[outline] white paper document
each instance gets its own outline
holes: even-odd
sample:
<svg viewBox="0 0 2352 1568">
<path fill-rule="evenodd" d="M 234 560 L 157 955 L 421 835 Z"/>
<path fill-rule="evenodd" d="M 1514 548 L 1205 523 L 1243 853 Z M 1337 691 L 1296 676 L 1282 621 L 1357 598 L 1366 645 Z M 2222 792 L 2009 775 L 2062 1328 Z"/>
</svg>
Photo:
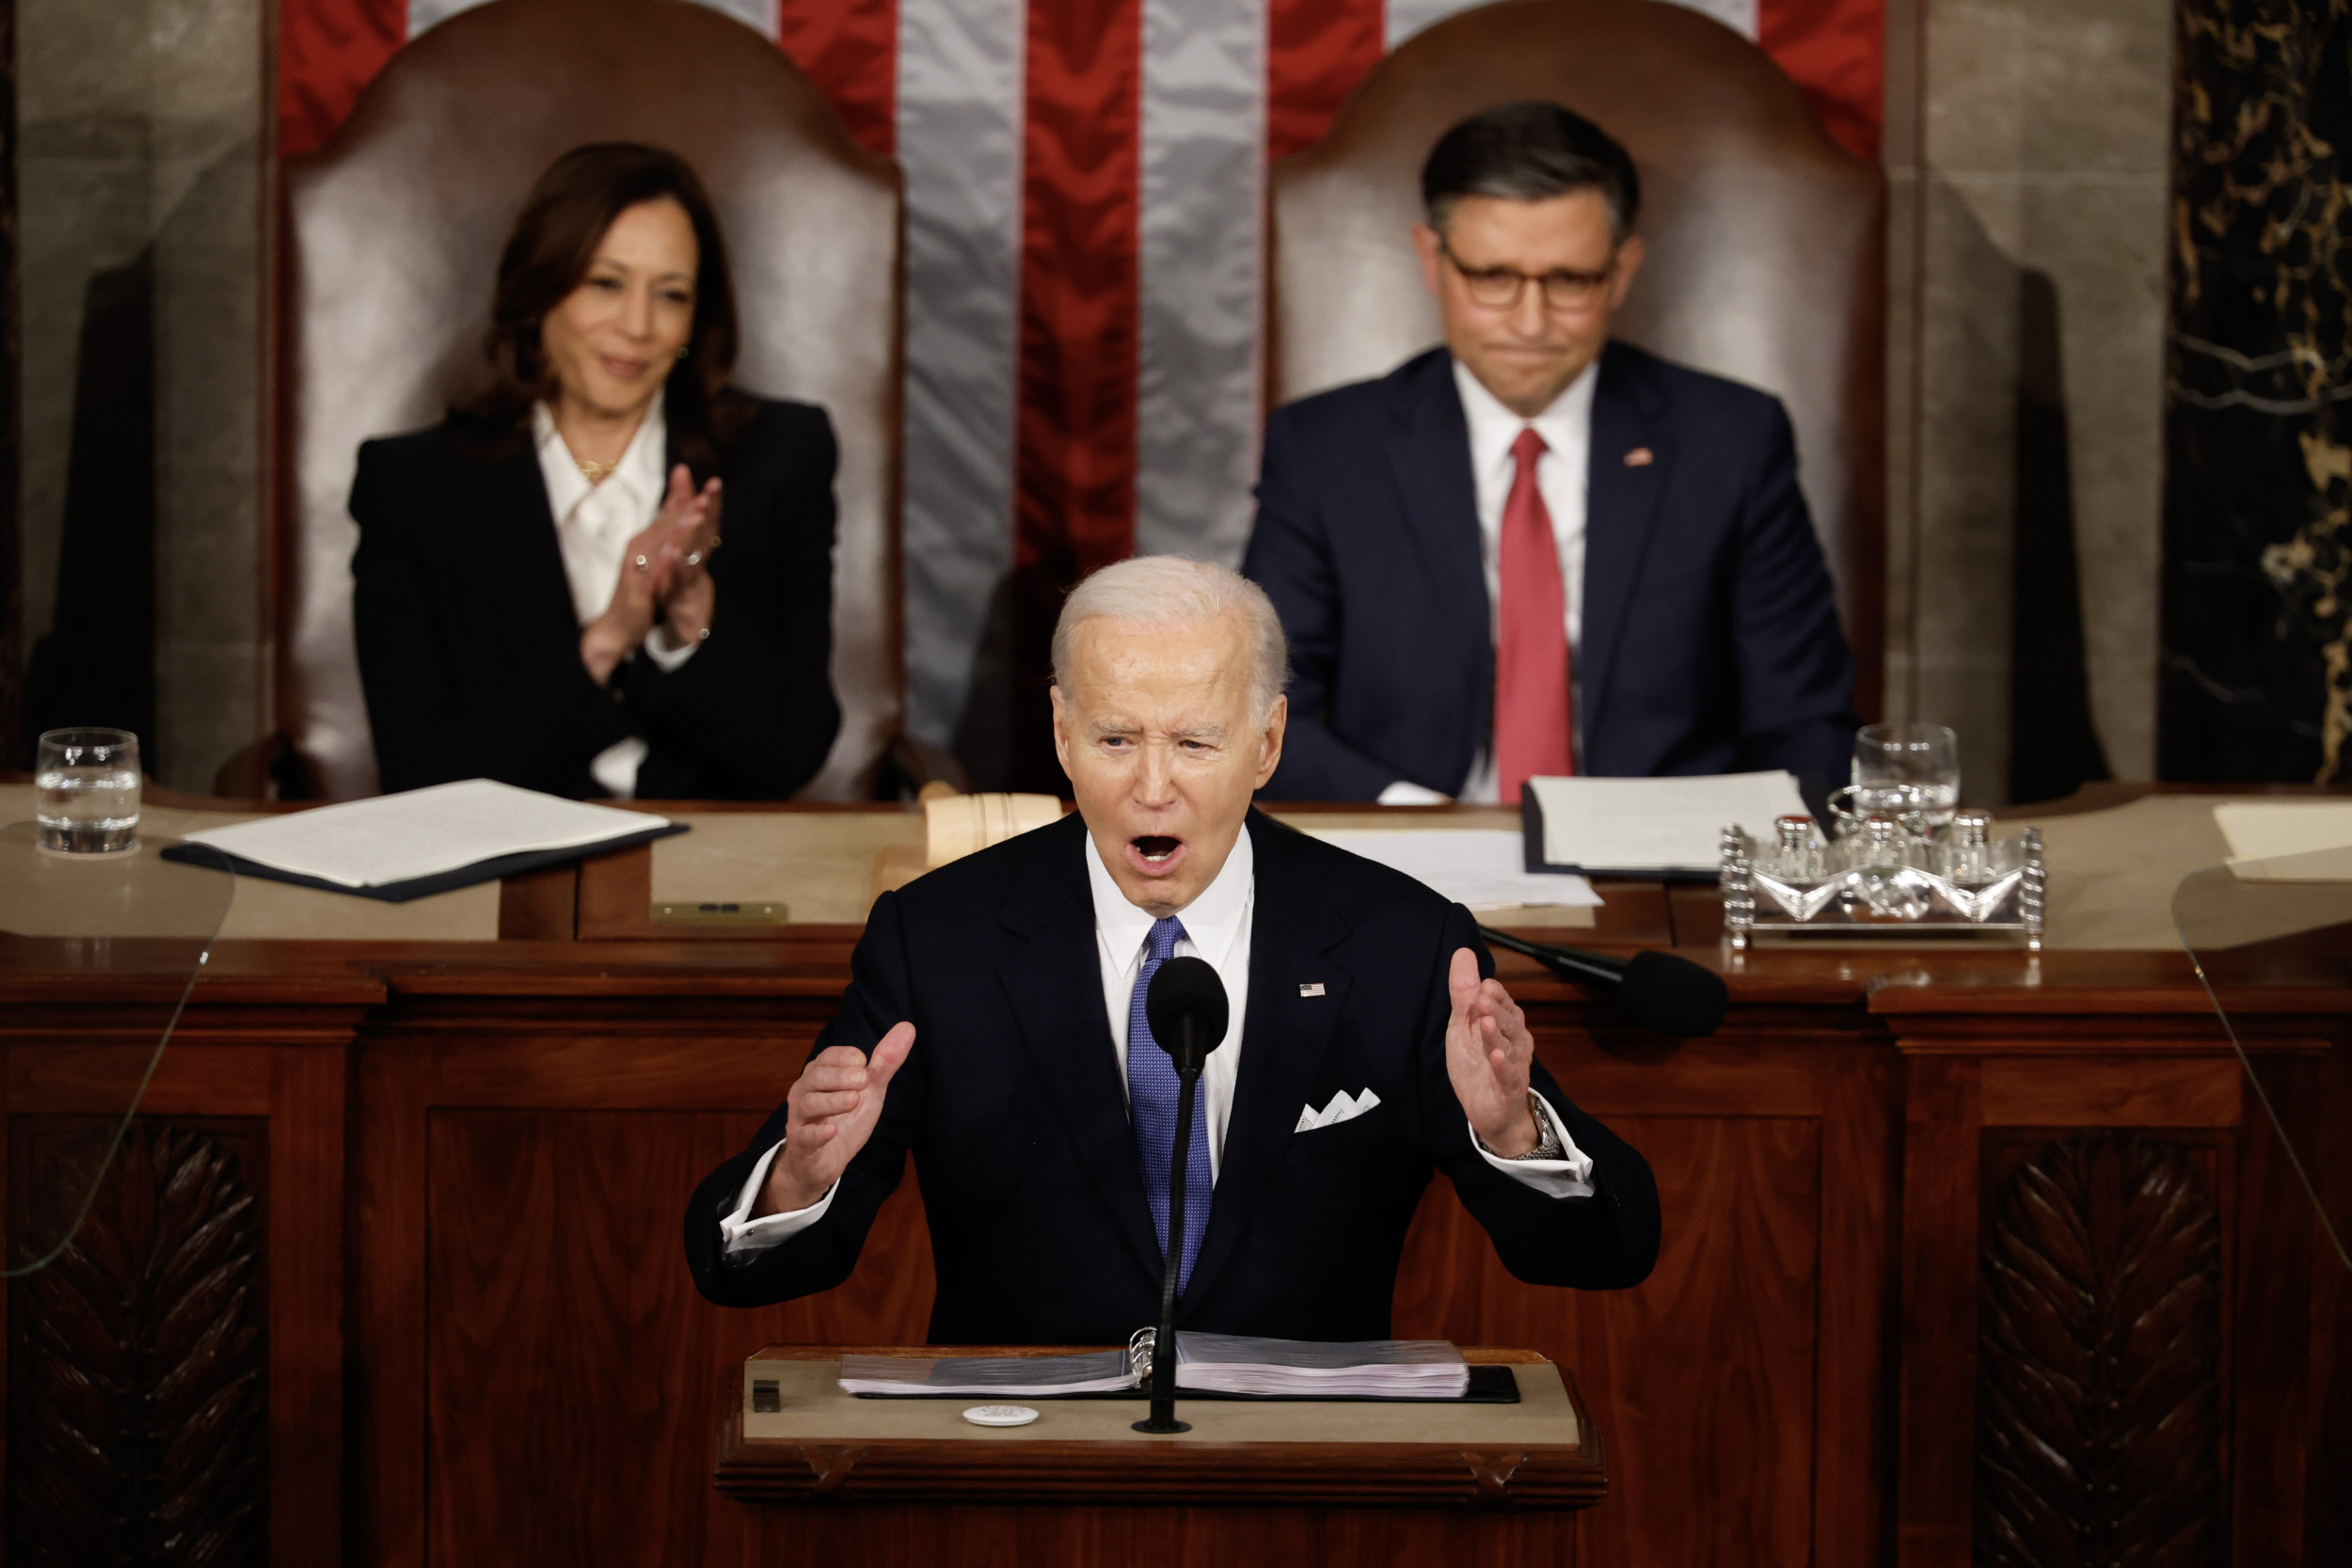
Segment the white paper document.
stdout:
<svg viewBox="0 0 2352 1568">
<path fill-rule="evenodd" d="M 1474 910 L 1527 906 L 1597 907 L 1603 902 L 1582 877 L 1567 874 L 1529 874 L 1524 868 L 1524 839 L 1520 833 L 1503 830 L 1309 830 L 1311 836 L 1413 877 L 1443 895 Z"/>
<path fill-rule="evenodd" d="M 1459 1350 L 1448 1341 L 1311 1342 L 1184 1331 L 1177 1336 L 1179 1390 L 1292 1398 L 1460 1399 L 1469 1388 L 1469 1369 Z M 842 1358 L 838 1386 L 849 1394 L 895 1397 L 999 1396 L 1040 1398 L 1140 1389 L 1150 1375 L 1155 1330 L 1137 1330 L 1126 1350 L 1037 1357 L 904 1357 L 849 1354 Z"/>
<path fill-rule="evenodd" d="M 186 839 L 259 864 L 354 888 L 382 886 L 442 874 L 506 855 L 588 846 L 665 826 L 667 818 L 578 801 L 478 778 L 190 832 Z"/>
<path fill-rule="evenodd" d="M 1783 770 L 1728 775 L 1645 778 L 1540 778 L 1529 780 L 1542 815 L 1545 862 L 1591 871 L 1672 869 L 1708 873 L 1720 865 L 1722 830 L 1732 823 L 1769 845 L 1775 840 L 1774 819 L 1785 815 L 1808 815 L 1794 776 Z"/>
<path fill-rule="evenodd" d="M 2277 801 L 2230 801 L 2213 807 L 2215 820 L 2228 841 L 2233 860 L 2265 860 L 2352 846 L 2352 802 L 2330 800 L 2284 800 Z"/>
</svg>

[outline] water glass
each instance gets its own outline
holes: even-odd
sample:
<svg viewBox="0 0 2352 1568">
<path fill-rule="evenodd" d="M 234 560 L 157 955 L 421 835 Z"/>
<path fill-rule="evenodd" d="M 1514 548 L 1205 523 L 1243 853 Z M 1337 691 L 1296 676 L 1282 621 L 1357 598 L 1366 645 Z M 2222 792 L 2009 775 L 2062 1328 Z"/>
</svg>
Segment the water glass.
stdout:
<svg viewBox="0 0 2352 1568">
<path fill-rule="evenodd" d="M 1852 767 L 1852 810 L 1864 818 L 1880 814 L 1894 816 L 1914 833 L 1941 829 L 1950 822 L 1958 803 L 1962 781 L 1955 732 L 1947 726 L 1929 723 L 1890 722 L 1866 726 L 1855 735 Z"/>
<path fill-rule="evenodd" d="M 136 736 L 119 729 L 85 727 L 50 730 L 39 737 L 35 777 L 37 844 L 41 850 L 68 854 L 112 854 L 135 851 L 140 810 L 141 778 Z"/>
</svg>

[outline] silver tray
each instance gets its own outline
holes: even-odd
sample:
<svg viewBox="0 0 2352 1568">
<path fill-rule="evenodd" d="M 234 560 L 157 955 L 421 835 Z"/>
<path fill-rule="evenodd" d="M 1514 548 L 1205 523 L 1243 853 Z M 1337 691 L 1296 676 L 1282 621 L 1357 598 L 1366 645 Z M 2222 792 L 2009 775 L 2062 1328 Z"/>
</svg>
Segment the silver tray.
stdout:
<svg viewBox="0 0 2352 1568">
<path fill-rule="evenodd" d="M 1953 875 L 1953 848 L 1940 835 L 1902 833 L 1896 852 L 1867 848 L 1858 835 L 1822 843 L 1818 835 L 1805 852 L 1791 857 L 1777 845 L 1752 838 L 1737 826 L 1726 826 L 1721 834 L 1721 875 L 1726 939 L 1736 950 L 1763 939 L 1987 940 L 2021 942 L 2030 952 L 2042 948 L 2046 877 L 2040 829 L 2027 828 L 2008 839 L 1989 839 L 1977 860 Z"/>
</svg>

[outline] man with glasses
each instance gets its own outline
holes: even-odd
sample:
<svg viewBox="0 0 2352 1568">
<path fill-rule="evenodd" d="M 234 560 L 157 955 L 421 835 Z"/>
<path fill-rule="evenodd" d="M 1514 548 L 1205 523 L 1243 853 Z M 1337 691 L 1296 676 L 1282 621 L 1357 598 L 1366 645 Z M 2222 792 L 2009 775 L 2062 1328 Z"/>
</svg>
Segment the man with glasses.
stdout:
<svg viewBox="0 0 2352 1568">
<path fill-rule="evenodd" d="M 1316 395 L 1276 411 L 1267 426 L 1255 531 L 1243 570 L 1268 592 L 1292 642 L 1290 740 L 1267 796 L 1406 804 L 1454 799 L 1516 803 L 1526 778 L 1578 773 L 1646 777 L 1782 768 L 1826 784 L 1842 772 L 1851 742 L 1853 673 L 1822 555 L 1798 483 L 1792 428 L 1776 398 L 1609 340 L 1643 260 L 1637 172 L 1623 148 L 1592 122 L 1551 102 L 1520 102 L 1487 109 L 1445 133 L 1422 172 L 1426 220 L 1413 233 L 1425 281 L 1439 304 L 1446 342 L 1379 379 Z"/>
</svg>

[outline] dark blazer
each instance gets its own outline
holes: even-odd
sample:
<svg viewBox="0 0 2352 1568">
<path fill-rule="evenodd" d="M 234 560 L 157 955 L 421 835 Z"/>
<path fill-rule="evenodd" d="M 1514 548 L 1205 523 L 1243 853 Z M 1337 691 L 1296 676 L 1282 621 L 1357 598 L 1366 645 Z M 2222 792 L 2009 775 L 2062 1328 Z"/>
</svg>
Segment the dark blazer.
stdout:
<svg viewBox="0 0 2352 1568">
<path fill-rule="evenodd" d="M 1797 481 L 1793 436 L 1784 409 L 1769 395 L 1613 341 L 1604 351 L 1594 400 L 1577 703 L 1585 772 L 1649 777 L 1784 768 L 1804 776 L 1842 783 L 1851 747 L 1853 667 L 1836 618 L 1831 580 Z M 1242 569 L 1269 594 L 1292 643 L 1291 709 L 1282 763 L 1264 794 L 1285 799 L 1371 800 L 1398 779 L 1457 794 L 1490 734 L 1494 652 L 1466 422 L 1446 350 L 1416 356 L 1385 378 L 1324 392 L 1275 411 L 1267 425 L 1255 530 Z M 1629 467 L 1625 456 L 1646 447 L 1652 461 Z"/>
<path fill-rule="evenodd" d="M 878 900 L 852 958 L 853 980 L 839 1014 L 816 1044 L 869 1048 L 898 1021 L 913 1020 L 918 1033 L 868 1143 L 852 1160 L 819 1223 L 744 1264 L 722 1259 L 720 1227 L 762 1152 L 785 1133 L 784 1109 L 695 1191 L 684 1219 L 687 1257 L 703 1294 L 725 1306 L 760 1306 L 828 1290 L 850 1276 L 873 1217 L 915 1156 L 938 1281 L 930 1338 L 940 1343 L 1116 1343 L 1157 1318 L 1162 1270 L 1104 1008 L 1080 816 L 968 856 Z M 1495 1170 L 1476 1153 L 1443 1063 L 1447 965 L 1455 947 L 1470 946 L 1492 972 L 1469 914 L 1419 883 L 1252 814 L 1256 886 L 1243 1057 L 1203 1244 L 1179 1308 L 1181 1324 L 1212 1331 L 1337 1340 L 1387 1338 L 1400 1249 L 1433 1169 L 1442 1169 L 1516 1276 L 1535 1283 L 1610 1289 L 1639 1283 L 1655 1262 L 1661 1224 L 1653 1178 L 1640 1155 L 1571 1104 L 1539 1066 L 1534 1078 L 1595 1164 L 1596 1196 L 1555 1200 Z M 1319 1131 L 1294 1132 L 1302 1108 L 1369 1087 L 1381 1102 L 1366 1115 Z"/>
<path fill-rule="evenodd" d="M 625 661 L 605 688 L 591 679 L 579 656 L 580 632 L 537 454 L 527 436 L 486 453 L 451 424 L 362 444 L 349 508 L 361 531 L 353 561 L 356 641 L 383 788 L 388 792 L 479 775 L 576 799 L 603 793 L 587 769 L 596 753 L 634 733 L 649 742 L 635 793 L 645 799 L 785 799 L 820 767 L 840 722 L 829 675 L 835 441 L 822 408 L 762 401 L 721 463 L 723 546 L 708 562 L 718 597 L 707 641 L 679 670 L 666 674 L 642 655 Z M 674 442 L 666 467 L 683 461 Z"/>
</svg>

